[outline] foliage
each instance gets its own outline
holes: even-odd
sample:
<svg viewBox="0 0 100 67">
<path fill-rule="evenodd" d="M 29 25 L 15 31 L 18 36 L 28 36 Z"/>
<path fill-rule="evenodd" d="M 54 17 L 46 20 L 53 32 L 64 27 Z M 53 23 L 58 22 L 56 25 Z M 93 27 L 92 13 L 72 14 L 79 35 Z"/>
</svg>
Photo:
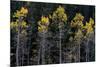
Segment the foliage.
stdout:
<svg viewBox="0 0 100 67">
<path fill-rule="evenodd" d="M 42 16 L 40 21 L 38 23 L 38 31 L 41 32 L 46 32 L 48 29 L 49 22 L 49 18 L 44 16 Z"/>
<path fill-rule="evenodd" d="M 88 23 L 87 21 L 85 26 L 83 26 L 84 31 L 85 29 L 87 33 L 85 34 L 88 34 L 94 31 L 94 21 L 91 17 Z"/>
<path fill-rule="evenodd" d="M 20 10 L 16 10 L 18 11 L 14 13 L 13 17 L 17 17 L 16 21 L 13 21 L 10 23 L 11 29 L 16 29 L 14 30 L 18 31 L 18 27 L 21 27 L 23 29 L 28 27 L 27 22 L 23 20 L 21 22 L 18 20 L 22 17 L 26 17 L 27 13 L 28 13 L 28 9 L 23 7 L 22 6 Z"/>
<path fill-rule="evenodd" d="M 20 22 L 20 25 L 19 25 L 19 21 L 17 19 L 15 22 L 11 22 L 10 26 L 12 30 L 13 29 L 16 29 L 14 30 L 18 31 L 18 26 L 19 26 L 22 28 L 23 29 L 28 27 L 27 23 L 23 20 L 24 21 Z"/>
<path fill-rule="evenodd" d="M 55 32 L 59 30 L 60 28 L 64 27 L 68 19 L 67 15 L 63 6 L 59 5 L 59 6 L 56 10 L 51 13 L 53 14 L 49 14 L 49 17 L 51 21 L 50 26 L 51 31 Z"/>
<path fill-rule="evenodd" d="M 47 64 L 62 63 L 77 62 L 86 61 L 86 57 L 85 55 L 89 53 L 85 51 L 88 49 L 89 51 L 91 48 L 90 55 L 88 56 L 94 56 L 87 59 L 93 58 L 95 57 L 94 54 L 94 46 L 95 44 L 93 40 L 94 38 L 95 40 L 94 36 L 95 28 L 94 30 L 95 23 L 93 18 L 95 17 L 91 15 L 93 15 L 94 11 L 92 10 L 94 8 L 90 6 L 84 6 L 70 5 L 58 4 L 54 5 L 52 4 L 38 3 L 40 4 L 34 3 L 34 4 L 30 2 L 29 3 L 27 6 L 27 2 L 16 3 L 14 2 L 13 1 L 12 5 L 15 5 L 11 7 L 11 21 L 10 25 L 11 31 L 11 65 L 17 65 L 16 60 L 16 54 L 18 54 L 17 57 L 18 55 L 20 66 L 24 65 L 28 65 Z M 18 52 L 16 53 L 17 49 L 20 52 Z M 87 46 L 87 45 L 91 45 L 92 46 Z M 19 49 L 16 48 L 19 46 Z M 94 32 L 93 33 L 93 34 L 90 33 Z M 27 7 L 22 7 L 25 6 Z M 92 9 L 88 9 L 89 8 L 90 8 Z M 15 11 L 16 9 L 16 13 Z M 89 18 L 89 22 L 88 20 Z M 91 52 L 92 50 L 93 52 Z M 17 5 L 19 6 L 16 6 Z M 33 23 L 30 23 L 31 22 Z"/>
<path fill-rule="evenodd" d="M 80 13 L 76 13 L 75 17 L 74 18 L 71 22 L 71 27 L 78 27 L 82 28 L 83 24 L 84 15 L 83 17 Z"/>
<path fill-rule="evenodd" d="M 28 9 L 24 7 L 21 7 L 21 9 L 16 11 L 13 16 L 13 17 L 17 17 L 18 18 L 24 16 L 25 17 L 28 13 Z"/>
<path fill-rule="evenodd" d="M 62 22 L 66 22 L 67 20 L 67 16 L 65 12 L 65 9 L 61 6 L 60 6 L 55 10 L 57 11 L 54 11 L 52 16 L 49 17 L 52 18 L 53 21 L 58 20 Z"/>
</svg>

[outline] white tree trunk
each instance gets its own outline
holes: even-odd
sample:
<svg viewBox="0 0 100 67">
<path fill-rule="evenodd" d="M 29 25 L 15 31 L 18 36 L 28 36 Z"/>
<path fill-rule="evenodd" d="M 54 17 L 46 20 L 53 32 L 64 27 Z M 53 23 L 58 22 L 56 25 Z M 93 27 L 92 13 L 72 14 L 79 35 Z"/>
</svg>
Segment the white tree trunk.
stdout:
<svg viewBox="0 0 100 67">
<path fill-rule="evenodd" d="M 18 24 L 18 30 L 17 39 L 16 52 L 16 65 L 19 66 L 20 65 L 19 58 L 20 60 L 19 56 L 19 52 L 20 44 L 20 39 L 19 41 L 20 37 L 20 26 L 19 26 L 21 21 L 19 21 Z M 19 17 L 19 19 L 20 19 L 20 18 Z"/>
<path fill-rule="evenodd" d="M 86 62 L 90 61 L 89 60 L 89 44 L 88 46 L 89 39 L 87 39 L 86 46 Z"/>
<path fill-rule="evenodd" d="M 60 27 L 61 25 L 61 21 L 59 24 L 59 63 L 62 63 L 62 49 L 61 44 L 62 32 L 62 28 Z"/>
<path fill-rule="evenodd" d="M 43 36 L 41 41 L 43 41 L 41 43 L 42 47 L 41 45 L 42 49 L 42 64 L 45 64 L 45 48 L 46 50 L 45 45 L 45 33 L 43 31 Z"/>
</svg>

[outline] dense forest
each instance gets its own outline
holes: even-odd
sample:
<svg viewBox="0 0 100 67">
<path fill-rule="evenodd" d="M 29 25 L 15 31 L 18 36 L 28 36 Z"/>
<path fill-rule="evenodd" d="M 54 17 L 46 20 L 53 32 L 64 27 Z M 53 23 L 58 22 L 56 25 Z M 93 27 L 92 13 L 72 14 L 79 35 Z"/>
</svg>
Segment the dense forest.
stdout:
<svg viewBox="0 0 100 67">
<path fill-rule="evenodd" d="M 23 1 L 11 1 L 11 5 L 10 10 L 11 8 L 10 17 L 10 30 L 11 30 L 10 34 L 11 38 L 10 40 L 11 44 L 10 45 L 11 49 L 10 54 L 11 66 L 20 66 L 35 65 L 54 64 L 69 63 L 84 62 L 88 62 L 95 61 L 95 6 L 83 5 L 68 4 L 54 3 L 33 2 Z"/>
</svg>

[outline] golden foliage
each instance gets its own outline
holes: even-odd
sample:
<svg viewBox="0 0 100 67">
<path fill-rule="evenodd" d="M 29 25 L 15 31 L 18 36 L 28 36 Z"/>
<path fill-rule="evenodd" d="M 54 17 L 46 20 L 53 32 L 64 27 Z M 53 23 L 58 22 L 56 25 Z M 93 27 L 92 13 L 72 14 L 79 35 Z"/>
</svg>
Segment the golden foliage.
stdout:
<svg viewBox="0 0 100 67">
<path fill-rule="evenodd" d="M 49 22 L 49 18 L 44 16 L 42 16 L 40 21 L 38 23 L 38 31 L 41 32 L 46 32 L 48 29 Z"/>
<path fill-rule="evenodd" d="M 78 39 L 79 37 L 79 40 L 82 36 L 83 35 L 81 30 L 79 28 L 77 32 L 75 32 L 75 38 Z"/>
<path fill-rule="evenodd" d="M 39 26 L 38 27 L 38 31 L 40 32 L 44 32 L 48 30 L 48 27 L 47 27 L 43 25 Z"/>
<path fill-rule="evenodd" d="M 74 18 L 75 21 L 83 21 L 84 18 L 85 17 L 80 14 L 82 13 L 76 13 L 76 16 Z"/>
<path fill-rule="evenodd" d="M 22 7 L 20 11 L 22 14 L 27 14 L 28 13 L 28 9 L 23 7 Z"/>
<path fill-rule="evenodd" d="M 56 19 L 63 22 L 67 21 L 67 16 L 65 12 L 65 9 L 61 6 L 59 6 L 56 11 L 54 11 L 52 16 L 49 17 L 53 19 L 51 20 L 55 20 Z"/>
<path fill-rule="evenodd" d="M 28 12 L 28 9 L 24 7 L 21 7 L 21 9 L 16 11 L 17 12 L 15 12 L 13 17 L 17 17 L 26 16 Z"/>
<path fill-rule="evenodd" d="M 47 17 L 42 16 L 41 19 L 41 24 L 43 25 L 47 25 L 49 22 L 49 18 Z"/>
<path fill-rule="evenodd" d="M 24 21 L 20 22 L 20 25 L 18 24 L 19 22 L 17 19 L 15 22 L 11 22 L 10 25 L 11 29 L 16 29 L 14 30 L 18 31 L 18 26 L 20 26 L 22 28 L 26 28 L 27 26 L 26 22 L 23 20 Z"/>
<path fill-rule="evenodd" d="M 80 13 L 76 13 L 76 14 L 72 21 L 71 22 L 71 27 L 82 27 L 83 26 L 83 22 L 84 16 L 83 17 Z"/>
<path fill-rule="evenodd" d="M 27 25 L 25 21 L 22 21 L 21 23 L 21 27 L 23 27 L 23 28 L 27 27 Z"/>
<path fill-rule="evenodd" d="M 10 26 L 12 27 L 10 28 L 18 27 L 18 26 L 17 22 L 11 22 Z"/>
<path fill-rule="evenodd" d="M 18 26 L 22 28 L 26 28 L 27 26 L 26 22 L 25 22 L 23 19 L 20 23 L 18 18 L 21 17 L 25 17 L 27 15 L 28 11 L 28 9 L 24 7 L 21 7 L 21 9 L 16 11 L 13 16 L 13 17 L 17 17 L 16 21 L 10 23 L 11 30 L 12 29 L 16 29 L 14 30 L 18 31 Z"/>
<path fill-rule="evenodd" d="M 91 17 L 88 23 L 87 21 L 85 26 L 82 27 L 87 31 L 87 34 L 91 33 L 92 31 L 93 33 L 93 29 L 94 21 Z"/>
</svg>

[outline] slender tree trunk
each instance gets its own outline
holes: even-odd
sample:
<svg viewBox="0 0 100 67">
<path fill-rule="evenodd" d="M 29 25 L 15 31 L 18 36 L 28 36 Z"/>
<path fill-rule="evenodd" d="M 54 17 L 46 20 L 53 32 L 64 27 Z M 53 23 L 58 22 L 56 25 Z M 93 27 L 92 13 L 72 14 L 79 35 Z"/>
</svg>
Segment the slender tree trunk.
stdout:
<svg viewBox="0 0 100 67">
<path fill-rule="evenodd" d="M 42 46 L 40 46 L 38 52 L 38 66 L 40 64 L 40 60 L 41 48 L 40 47 Z"/>
<path fill-rule="evenodd" d="M 19 34 L 20 36 L 20 25 L 19 27 L 20 23 L 19 21 L 18 24 L 18 32 L 17 37 L 17 41 L 16 54 L 16 65 L 19 66 L 19 46 L 20 48 L 19 43 L 20 45 L 19 41 L 20 42 L 19 38 L 20 40 L 19 36 L 20 38 Z"/>
<path fill-rule="evenodd" d="M 22 17 L 19 18 L 18 26 L 18 30 L 17 39 L 16 52 L 16 65 L 19 66 L 20 64 L 20 58 L 21 60 L 20 56 L 19 51 L 20 53 L 20 30 L 21 32 L 20 28 L 20 24 L 22 21 Z"/>
<path fill-rule="evenodd" d="M 29 37 L 28 38 L 28 44 L 27 42 L 28 47 L 27 52 L 28 50 L 27 61 L 27 65 L 31 64 L 30 63 L 30 51 L 31 39 L 32 32 L 32 28 L 29 24 L 29 28 L 30 26 L 31 28 L 29 32 L 27 32 Z"/>
<path fill-rule="evenodd" d="M 18 30 L 17 42 L 16 53 L 16 65 L 19 66 L 19 41 L 20 43 L 19 36 L 19 32 Z"/>
<path fill-rule="evenodd" d="M 45 48 L 46 50 L 45 46 L 46 42 L 45 37 L 46 33 L 44 32 L 39 32 L 39 36 L 41 37 L 40 42 L 40 48 L 38 54 L 38 64 L 40 64 L 40 58 L 41 60 L 41 64 L 45 64 Z"/>
<path fill-rule="evenodd" d="M 27 63 L 29 66 L 29 54 L 30 46 L 28 46 L 28 54 Z"/>
<path fill-rule="evenodd" d="M 45 48 L 46 50 L 45 45 L 45 33 L 43 31 L 42 35 L 43 35 L 41 42 L 42 40 L 41 44 L 42 46 L 41 45 L 42 49 L 42 64 L 45 64 Z"/>
<path fill-rule="evenodd" d="M 61 44 L 61 40 L 62 36 L 61 38 L 62 32 L 62 28 L 60 27 L 61 25 L 61 21 L 59 24 L 59 57 L 60 55 L 59 59 L 59 63 L 62 63 L 62 49 Z"/>
<path fill-rule="evenodd" d="M 79 53 L 78 62 L 80 62 L 80 42 L 79 45 Z"/>
<path fill-rule="evenodd" d="M 87 39 L 86 48 L 86 62 L 90 61 L 89 60 L 89 50 L 88 45 L 89 39 Z"/>
<path fill-rule="evenodd" d="M 24 47 L 22 47 L 22 63 L 21 61 L 22 65 L 21 63 L 22 67 L 24 63 Z M 23 45 L 23 44 L 22 43 L 22 45 Z"/>
</svg>

